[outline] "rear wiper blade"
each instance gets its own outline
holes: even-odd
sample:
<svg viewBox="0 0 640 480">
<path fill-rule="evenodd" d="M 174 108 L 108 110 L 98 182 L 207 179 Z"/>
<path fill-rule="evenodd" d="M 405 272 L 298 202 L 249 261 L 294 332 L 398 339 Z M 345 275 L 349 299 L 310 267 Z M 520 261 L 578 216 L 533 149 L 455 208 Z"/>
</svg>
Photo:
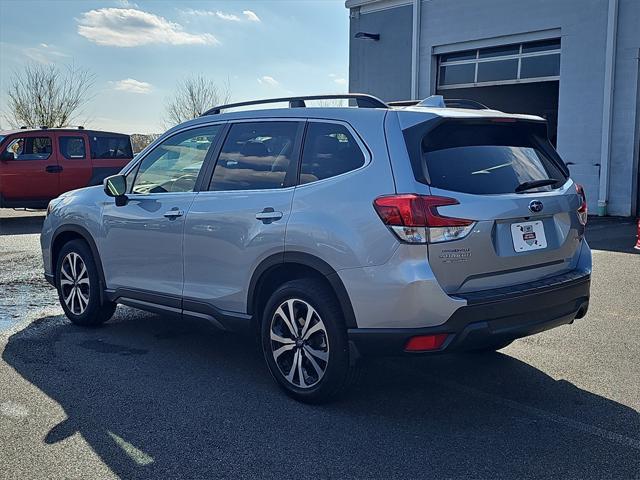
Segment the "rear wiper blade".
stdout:
<svg viewBox="0 0 640 480">
<path fill-rule="evenodd" d="M 544 186 L 553 185 L 558 183 L 562 180 L 554 179 L 543 179 L 539 180 L 524 182 L 517 187 L 516 186 L 515 192 L 518 193 L 535 188 Z"/>
</svg>

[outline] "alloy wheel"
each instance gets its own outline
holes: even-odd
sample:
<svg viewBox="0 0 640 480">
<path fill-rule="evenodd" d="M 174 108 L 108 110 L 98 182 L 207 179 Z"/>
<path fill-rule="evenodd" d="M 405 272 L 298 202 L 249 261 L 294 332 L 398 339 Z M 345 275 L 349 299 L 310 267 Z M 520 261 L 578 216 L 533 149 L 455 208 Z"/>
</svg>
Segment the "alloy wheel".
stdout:
<svg viewBox="0 0 640 480">
<path fill-rule="evenodd" d="M 317 311 L 307 302 L 297 298 L 285 300 L 276 310 L 272 318 L 270 326 L 270 343 L 273 357 L 278 368 L 286 380 L 296 387 L 305 389 L 313 387 L 322 379 L 327 368 L 329 359 L 329 349 L 328 336 L 325 325 Z"/>
<path fill-rule="evenodd" d="M 74 252 L 70 252 L 63 259 L 60 269 L 60 286 L 63 300 L 69 311 L 75 315 L 82 315 L 88 307 L 90 296 L 90 286 L 89 275 L 85 264 L 81 256 Z"/>
</svg>

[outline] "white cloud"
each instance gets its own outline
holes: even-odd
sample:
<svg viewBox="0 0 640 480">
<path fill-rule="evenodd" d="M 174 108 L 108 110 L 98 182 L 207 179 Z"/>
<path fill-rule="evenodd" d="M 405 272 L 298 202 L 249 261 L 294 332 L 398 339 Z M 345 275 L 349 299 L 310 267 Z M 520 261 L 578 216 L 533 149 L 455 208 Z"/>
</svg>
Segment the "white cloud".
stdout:
<svg viewBox="0 0 640 480">
<path fill-rule="evenodd" d="M 334 82 L 339 85 L 347 85 L 347 79 L 343 78 L 334 78 Z"/>
<path fill-rule="evenodd" d="M 58 50 L 52 45 L 44 43 L 40 43 L 38 46 L 32 47 L 28 47 L 21 49 L 21 54 L 39 63 L 48 64 L 54 63 L 57 59 L 69 57 L 69 55 Z"/>
<path fill-rule="evenodd" d="M 331 78 L 336 78 L 338 75 L 334 73 L 330 73 L 328 76 Z"/>
<path fill-rule="evenodd" d="M 105 45 L 121 47 L 130 47 L 151 44 L 192 45 L 214 45 L 220 42 L 212 35 L 207 33 L 199 34 L 194 34 L 183 31 L 183 27 L 179 24 L 169 21 L 163 17 L 147 12 L 135 9 L 109 8 L 104 8 L 85 12 L 78 21 L 78 33 L 89 40 L 100 45 Z"/>
<path fill-rule="evenodd" d="M 277 80 L 270 76 L 265 75 L 257 79 L 258 83 L 263 84 L 265 84 L 271 86 L 279 86 L 280 84 Z"/>
<path fill-rule="evenodd" d="M 195 9 L 187 8 L 188 9 L 179 10 L 182 14 L 186 15 L 195 16 L 214 16 L 218 18 L 227 21 L 241 22 L 243 19 L 237 15 L 232 13 L 228 13 L 220 11 L 204 10 Z M 242 12 L 245 17 L 243 20 L 253 22 L 261 22 L 261 20 L 256 13 L 250 10 L 245 10 Z"/>
<path fill-rule="evenodd" d="M 241 21 L 240 17 L 234 14 L 228 14 L 220 11 L 216 11 L 215 14 L 217 17 L 223 20 L 230 21 L 234 21 L 238 22 Z"/>
<path fill-rule="evenodd" d="M 115 90 L 123 91 L 131 93 L 140 94 L 146 94 L 150 93 L 152 89 L 152 85 L 149 83 L 136 80 L 131 78 L 120 80 L 115 82 L 111 82 L 114 86 Z"/>
<path fill-rule="evenodd" d="M 255 22 L 259 22 L 261 21 L 259 17 L 258 17 L 256 13 L 250 10 L 245 10 L 242 12 L 247 18 L 247 20 Z"/>
</svg>

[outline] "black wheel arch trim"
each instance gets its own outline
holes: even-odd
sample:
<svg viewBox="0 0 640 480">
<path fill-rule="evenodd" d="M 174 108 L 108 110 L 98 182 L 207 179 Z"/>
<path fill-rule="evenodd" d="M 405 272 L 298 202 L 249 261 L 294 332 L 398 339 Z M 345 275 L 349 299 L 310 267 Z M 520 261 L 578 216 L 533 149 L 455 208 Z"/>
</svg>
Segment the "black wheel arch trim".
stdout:
<svg viewBox="0 0 640 480">
<path fill-rule="evenodd" d="M 51 271 L 55 273 L 55 264 L 57 260 L 53 255 L 53 246 L 55 245 L 56 241 L 60 235 L 71 232 L 79 235 L 82 239 L 86 241 L 89 246 L 92 253 L 94 262 L 98 270 L 98 274 L 101 285 L 100 291 L 102 292 L 106 286 L 105 278 L 102 264 L 98 249 L 94 239 L 87 229 L 78 225 L 62 225 L 56 229 L 52 237 L 50 246 L 51 252 Z"/>
<path fill-rule="evenodd" d="M 289 251 L 271 255 L 263 260 L 255 269 L 250 281 L 248 289 L 247 302 L 247 313 L 253 316 L 256 297 L 256 290 L 259 282 L 263 275 L 276 266 L 287 263 L 302 265 L 314 269 L 326 278 L 333 290 L 341 307 L 347 328 L 357 328 L 357 324 L 354 311 L 348 294 L 344 285 L 337 272 L 325 261 L 311 254 L 295 251 Z"/>
</svg>

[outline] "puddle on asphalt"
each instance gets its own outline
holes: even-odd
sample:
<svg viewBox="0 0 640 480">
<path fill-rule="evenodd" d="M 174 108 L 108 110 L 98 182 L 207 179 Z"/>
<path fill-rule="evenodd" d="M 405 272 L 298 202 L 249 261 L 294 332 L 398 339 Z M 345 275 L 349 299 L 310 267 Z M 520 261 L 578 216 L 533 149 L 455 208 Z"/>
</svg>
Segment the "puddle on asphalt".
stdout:
<svg viewBox="0 0 640 480">
<path fill-rule="evenodd" d="M 35 279 L 30 282 L 8 283 L 2 284 L 2 295 L 0 298 L 0 332 L 7 329 L 20 322 L 29 318 L 33 318 L 36 313 L 48 308 L 59 306 L 56 291 L 43 280 Z"/>
</svg>

